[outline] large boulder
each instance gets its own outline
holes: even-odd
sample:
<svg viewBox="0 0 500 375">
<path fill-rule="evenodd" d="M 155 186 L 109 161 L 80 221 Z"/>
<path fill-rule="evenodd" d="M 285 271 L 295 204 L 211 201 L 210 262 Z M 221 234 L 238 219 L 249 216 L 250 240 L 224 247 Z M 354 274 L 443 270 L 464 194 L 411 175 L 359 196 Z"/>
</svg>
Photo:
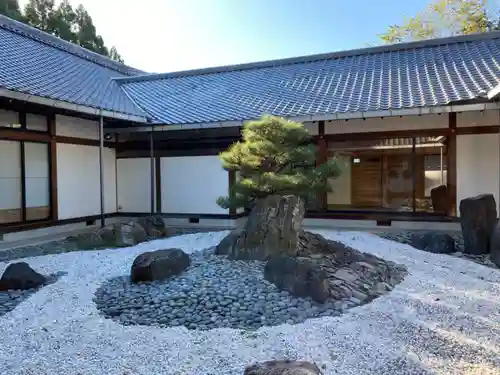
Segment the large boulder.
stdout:
<svg viewBox="0 0 500 375">
<path fill-rule="evenodd" d="M 8 266 L 4 272 L 0 280 L 0 291 L 11 290 L 24 290 L 29 289 L 36 288 L 42 285 L 46 282 L 46 278 L 42 275 L 33 270 L 27 263 L 23 262 L 19 262 L 17 263 L 13 263 Z"/>
<path fill-rule="evenodd" d="M 184 252 L 180 249 L 173 248 L 171 249 L 160 250 L 144 253 L 137 256 L 132 265 L 131 270 L 131 281 L 135 282 L 161 280 L 169 278 L 173 276 L 181 274 L 184 270 L 190 266 L 191 262 L 189 255 Z"/>
<path fill-rule="evenodd" d="M 500 222 L 499 222 L 496 227 L 492 235 L 491 240 L 490 253 L 491 251 L 490 257 L 492 262 L 498 266 L 500 267 Z"/>
<path fill-rule="evenodd" d="M 484 194 L 474 197 L 466 198 L 461 201 L 459 206 L 460 214 L 460 220 L 464 241 L 464 252 L 477 255 L 489 253 L 491 236 L 496 226 L 497 214 L 496 203 L 493 194 Z"/>
<path fill-rule="evenodd" d="M 451 210 L 451 201 L 448 189 L 446 185 L 441 185 L 437 187 L 432 189 L 431 190 L 431 199 L 432 203 L 433 211 L 447 215 L 448 215 Z"/>
<path fill-rule="evenodd" d="M 425 233 L 414 233 L 411 238 L 411 245 L 416 248 L 424 251 L 433 253 L 446 254 L 453 253 L 456 251 L 455 246 L 455 241 L 452 236 L 444 233 L 429 232 Z"/>
<path fill-rule="evenodd" d="M 286 196 L 272 195 L 264 198 L 258 201 L 253 208 L 242 231 L 228 254 L 228 259 L 239 260 L 265 260 L 272 256 L 278 255 L 295 256 L 297 253 L 297 246 L 300 229 L 304 216 L 305 211 L 304 200 L 298 196 L 290 195 Z"/>
<path fill-rule="evenodd" d="M 166 228 L 165 223 L 163 219 L 160 215 L 154 215 L 142 218 L 137 221 L 145 230 L 148 237 L 153 238 L 160 238 L 166 236 Z"/>
<path fill-rule="evenodd" d="M 304 361 L 280 360 L 274 360 L 272 361 L 268 361 L 251 365 L 245 368 L 243 375 L 320 375 L 321 371 L 317 365 L 313 363 Z"/>
<path fill-rule="evenodd" d="M 294 296 L 299 297 L 310 297 L 318 303 L 324 303 L 331 295 L 328 275 L 322 270 L 320 266 L 308 260 L 296 257 L 278 256 L 274 256 L 269 259 L 264 268 L 264 279 L 276 285 L 278 289 L 287 291 Z"/>
<path fill-rule="evenodd" d="M 129 222 L 117 223 L 101 228 L 97 228 L 93 230 L 81 233 L 68 238 L 70 240 L 75 241 L 79 249 L 85 250 L 89 250 L 106 248 L 121 247 L 134 246 L 147 240 L 148 235 L 146 231 L 139 222 L 133 221 L 127 221 Z"/>
<path fill-rule="evenodd" d="M 75 241 L 79 249 L 86 250 L 98 249 L 102 248 L 111 247 L 115 247 L 116 240 L 115 239 L 115 230 L 111 227 L 105 227 L 103 228 L 99 228 L 88 232 L 84 232 L 77 235 L 68 239 L 70 239 Z"/>
<path fill-rule="evenodd" d="M 139 222 L 131 220 L 131 221 L 120 223 L 116 223 L 114 228 L 115 232 L 116 246 L 119 247 L 135 246 L 136 245 L 147 240 L 147 233 L 146 231 Z"/>
<path fill-rule="evenodd" d="M 231 253 L 240 236 L 242 231 L 240 230 L 234 230 L 231 232 L 225 237 L 222 240 L 216 247 L 215 250 L 215 254 L 218 255 L 227 255 Z"/>
</svg>

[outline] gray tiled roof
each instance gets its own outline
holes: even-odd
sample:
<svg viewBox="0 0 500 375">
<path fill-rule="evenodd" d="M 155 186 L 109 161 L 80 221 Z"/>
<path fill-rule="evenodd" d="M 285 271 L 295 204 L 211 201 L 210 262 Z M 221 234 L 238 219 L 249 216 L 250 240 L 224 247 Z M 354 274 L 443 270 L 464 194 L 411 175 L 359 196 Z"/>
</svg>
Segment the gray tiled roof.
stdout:
<svg viewBox="0 0 500 375">
<path fill-rule="evenodd" d="M 288 117 L 356 112 L 365 112 L 445 105 L 455 102 L 480 97 L 500 83 L 500 32 L 479 35 L 372 48 L 360 50 L 228 67 L 119 79 L 121 86 L 134 101 L 162 124 L 183 124 L 254 119 L 266 113 Z"/>
<path fill-rule="evenodd" d="M 129 76 L 135 74 L 143 74 L 143 72 L 113 61 L 104 57 L 20 23 L 0 15 L 0 87 L 14 91 L 110 111 L 139 116 L 145 116 L 144 112 L 129 99 L 112 78 Z"/>
</svg>

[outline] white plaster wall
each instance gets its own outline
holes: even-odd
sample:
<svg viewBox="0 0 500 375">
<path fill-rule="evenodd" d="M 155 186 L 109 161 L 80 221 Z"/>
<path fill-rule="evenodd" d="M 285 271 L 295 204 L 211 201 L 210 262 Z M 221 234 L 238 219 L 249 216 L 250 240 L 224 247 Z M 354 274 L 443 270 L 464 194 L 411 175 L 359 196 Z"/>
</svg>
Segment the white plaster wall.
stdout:
<svg viewBox="0 0 500 375">
<path fill-rule="evenodd" d="M 26 125 L 27 129 L 31 130 L 42 131 L 46 131 L 48 130 L 47 117 L 40 115 L 32 114 L 28 113 L 27 115 L 26 113 Z"/>
<path fill-rule="evenodd" d="M 139 212 L 145 213 L 151 211 L 151 162 L 150 158 L 125 158 L 123 159 L 117 159 L 117 180 L 118 202 L 118 211 L 134 213 Z"/>
<path fill-rule="evenodd" d="M 0 140 L 0 209 L 17 209 L 21 207 L 21 176 L 20 153 L 20 143 L 15 141 Z"/>
<path fill-rule="evenodd" d="M 424 129 L 447 128 L 449 124 L 448 117 L 448 113 L 438 114 L 416 116 L 397 116 L 378 118 L 356 119 L 328 121 L 325 122 L 325 134 L 339 134 L 354 133 L 373 132 L 388 131 L 407 130 Z"/>
<path fill-rule="evenodd" d="M 161 159 L 161 184 L 162 212 L 167 213 L 227 214 L 228 210 L 222 208 L 217 205 L 216 200 L 219 196 L 227 196 L 228 192 L 229 184 L 228 172 L 223 169 L 219 156 L 213 156 L 166 157 Z"/>
<path fill-rule="evenodd" d="M 311 135 L 318 135 L 318 123 L 316 122 L 304 122 L 304 127 L 308 130 Z"/>
<path fill-rule="evenodd" d="M 56 115 L 56 134 L 60 136 L 77 137 L 79 138 L 92 139 L 96 140 L 99 139 L 99 122 L 62 115 Z"/>
<path fill-rule="evenodd" d="M 500 134 L 481 134 L 479 135 L 457 135 L 457 208 L 462 199 L 480 194 L 489 193 L 494 194 L 497 205 L 498 213 L 500 202 Z"/>
<path fill-rule="evenodd" d="M 57 168 L 58 182 L 57 187 L 58 199 L 59 219 L 64 219 L 87 216 L 96 215 L 100 214 L 100 187 L 99 148 L 95 146 L 87 146 L 57 143 Z M 115 153 L 113 149 L 105 148 L 103 156 L 104 162 L 104 186 L 105 208 L 106 213 L 111 213 L 116 212 L 116 186 Z"/>
<path fill-rule="evenodd" d="M 18 125 L 19 123 L 19 116 L 17 112 L 9 111 L 0 109 L 0 127 L 13 127 L 13 125 Z"/>
<path fill-rule="evenodd" d="M 26 207 L 44 207 L 50 205 L 49 190 L 49 169 L 48 144 L 44 143 L 25 142 L 25 171 L 26 203 Z"/>
<path fill-rule="evenodd" d="M 500 125 L 500 114 L 499 110 L 489 110 L 487 111 L 472 111 L 457 113 L 457 127 L 464 127 L 485 126 Z"/>
</svg>

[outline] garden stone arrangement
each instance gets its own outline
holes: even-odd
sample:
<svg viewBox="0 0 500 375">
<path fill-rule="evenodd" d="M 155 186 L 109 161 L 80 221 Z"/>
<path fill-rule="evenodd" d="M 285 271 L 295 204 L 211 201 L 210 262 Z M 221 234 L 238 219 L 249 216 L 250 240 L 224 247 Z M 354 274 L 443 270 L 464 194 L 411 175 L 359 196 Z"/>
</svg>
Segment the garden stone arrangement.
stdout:
<svg viewBox="0 0 500 375">
<path fill-rule="evenodd" d="M 18 263 L 13 263 L 8 266 L 0 279 L 0 317 L 13 310 L 22 302 L 36 292 L 42 287 L 55 282 L 61 276 L 66 273 L 62 272 L 46 276 L 44 276 L 35 271 L 25 262 L 20 262 Z"/>
<path fill-rule="evenodd" d="M 131 277 L 125 276 L 109 280 L 96 291 L 94 300 L 99 311 L 105 316 L 125 325 L 151 325 L 163 327 L 182 326 L 195 330 L 208 330 L 217 328 L 257 329 L 263 326 L 300 323 L 310 318 L 337 316 L 349 308 L 366 303 L 391 290 L 406 274 L 405 268 L 368 254 L 359 252 L 334 241 L 328 241 L 328 253 L 312 253 L 310 249 L 317 246 L 323 237 L 304 231 L 301 235 L 302 247 L 299 263 L 279 262 L 279 257 L 268 261 L 252 260 L 231 260 L 225 255 L 217 255 L 214 247 L 188 256 L 178 249 L 168 249 L 139 255 L 131 268 Z M 144 280 L 149 271 L 150 281 L 135 283 L 131 280 Z M 326 289 L 328 296 L 323 294 Z"/>
<path fill-rule="evenodd" d="M 153 239 L 166 237 L 167 232 L 163 218 L 157 214 L 150 216 L 124 222 L 119 222 L 87 232 L 82 233 L 68 239 L 76 244 L 77 248 L 83 250 L 91 250 L 118 247 L 134 246 L 145 241 Z"/>
<path fill-rule="evenodd" d="M 265 116 L 258 121 L 246 123 L 242 134 L 243 140 L 232 145 L 221 157 L 224 169 L 240 173 L 239 178 L 232 186 L 228 196 L 219 198 L 217 202 L 223 209 L 247 207 L 252 208 L 244 227 L 231 233 L 215 247 L 189 256 L 178 249 L 166 249 L 139 255 L 132 264 L 131 274 L 106 282 L 95 294 L 95 302 L 104 315 L 124 324 L 158 325 L 163 327 L 182 326 L 195 330 L 207 330 L 218 328 L 257 329 L 261 327 L 300 323 L 312 318 L 338 315 L 348 308 L 366 303 L 391 290 L 406 276 L 406 268 L 369 254 L 360 252 L 317 234 L 303 231 L 301 225 L 304 218 L 306 200 L 329 188 L 328 179 L 338 177 L 341 170 L 335 158 L 316 166 L 317 152 L 304 125 L 277 117 Z"/>
<path fill-rule="evenodd" d="M 463 199 L 459 204 L 461 232 L 426 231 L 382 232 L 375 232 L 380 237 L 412 246 L 423 251 L 441 254 L 448 254 L 457 257 L 468 259 L 480 264 L 493 268 L 500 268 L 500 223 L 497 223 L 497 215 L 496 202 L 492 194 L 485 194 Z"/>
</svg>

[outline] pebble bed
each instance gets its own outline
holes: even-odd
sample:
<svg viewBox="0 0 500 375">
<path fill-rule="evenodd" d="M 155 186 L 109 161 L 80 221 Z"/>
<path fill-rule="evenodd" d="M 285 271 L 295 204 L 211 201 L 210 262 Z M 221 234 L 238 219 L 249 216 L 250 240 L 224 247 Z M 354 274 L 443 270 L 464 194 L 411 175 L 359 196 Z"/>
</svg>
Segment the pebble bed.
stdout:
<svg viewBox="0 0 500 375">
<path fill-rule="evenodd" d="M 46 277 L 46 283 L 41 287 L 24 290 L 16 290 L 0 291 L 0 317 L 15 309 L 17 306 L 45 286 L 49 285 L 56 282 L 60 277 L 67 274 L 64 272 L 58 272 L 60 273 L 53 274 Z"/>
<path fill-rule="evenodd" d="M 488 254 L 476 255 L 464 253 L 464 241 L 462 233 L 458 231 L 453 231 L 449 232 L 443 232 L 449 235 L 454 239 L 456 252 L 455 253 L 447 254 L 448 255 L 469 260 L 479 264 L 493 268 L 500 269 L 497 265 L 491 261 Z M 411 238 L 414 232 L 410 231 L 406 231 L 402 232 L 373 232 L 381 238 L 397 242 L 402 244 L 406 244 L 411 245 Z"/>
<path fill-rule="evenodd" d="M 263 326 L 272 326 L 286 323 L 291 324 L 301 323 L 310 318 L 340 315 L 343 310 L 356 304 L 356 300 L 337 301 L 331 300 L 322 305 L 309 298 L 296 298 L 285 291 L 279 291 L 274 284 L 267 282 L 263 276 L 264 262 L 229 261 L 223 256 L 215 256 L 212 248 L 191 255 L 192 264 L 184 273 L 169 280 L 135 284 L 130 282 L 128 276 L 119 277 L 108 281 L 96 291 L 94 300 L 101 313 L 105 316 L 126 325 L 153 325 L 161 327 L 184 326 L 189 329 L 207 330 L 219 328 L 257 329 Z"/>
</svg>

